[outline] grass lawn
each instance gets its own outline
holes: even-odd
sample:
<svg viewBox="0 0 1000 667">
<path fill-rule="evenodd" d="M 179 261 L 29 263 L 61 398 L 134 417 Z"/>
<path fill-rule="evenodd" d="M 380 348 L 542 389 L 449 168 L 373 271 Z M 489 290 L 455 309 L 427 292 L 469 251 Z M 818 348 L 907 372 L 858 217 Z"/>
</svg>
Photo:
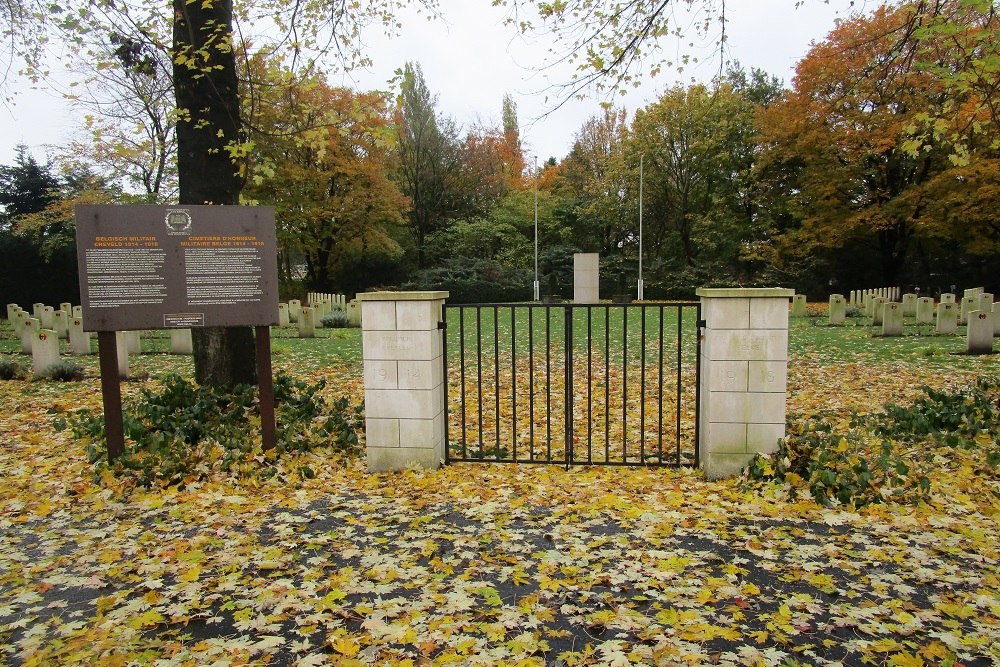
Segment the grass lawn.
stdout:
<svg viewBox="0 0 1000 667">
<path fill-rule="evenodd" d="M 211 470 L 184 486 L 135 488 L 107 474 L 96 480 L 82 443 L 53 428 L 53 418 L 80 407 L 101 407 L 96 357 L 82 357 L 88 378 L 80 382 L 0 380 L 0 664 L 21 665 L 782 665 L 998 665 L 1000 652 L 1000 471 L 983 463 L 982 450 L 1000 448 L 997 423 L 983 425 L 976 439 L 952 448 L 927 441 L 924 461 L 933 467 L 929 500 L 921 503 L 821 506 L 788 483 L 705 482 L 696 470 L 463 464 L 432 470 L 368 476 L 362 462 L 321 449 L 264 462 L 278 471 L 272 477 L 224 475 Z M 820 317 L 791 321 L 788 406 L 791 420 L 823 414 L 836 428 L 848 429 L 851 412 L 876 413 L 887 401 L 906 405 L 921 396 L 924 385 L 943 390 L 967 387 L 979 377 L 1000 377 L 1000 355 L 963 356 L 964 337 L 935 337 L 909 323 L 904 338 L 879 339 L 865 326 L 826 327 Z M 292 329 L 275 329 L 272 335 L 275 368 L 309 380 L 325 378 L 330 395 L 363 399 L 359 331 L 325 329 L 316 340 L 299 340 Z M 146 353 L 131 361 L 138 378 L 124 383 L 125 401 L 169 372 L 191 373 L 190 359 L 164 354 L 168 337 L 157 331 L 142 338 Z M 7 322 L 0 323 L 0 358 L 28 363 Z"/>
</svg>

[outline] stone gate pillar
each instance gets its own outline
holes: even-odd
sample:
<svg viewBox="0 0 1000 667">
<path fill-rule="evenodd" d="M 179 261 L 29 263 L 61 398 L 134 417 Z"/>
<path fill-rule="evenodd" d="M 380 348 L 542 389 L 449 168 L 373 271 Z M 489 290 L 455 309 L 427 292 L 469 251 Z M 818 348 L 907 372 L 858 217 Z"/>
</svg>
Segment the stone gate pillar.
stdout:
<svg viewBox="0 0 1000 667">
<path fill-rule="evenodd" d="M 429 292 L 380 292 L 360 294 L 363 347 L 367 459 L 369 472 L 398 470 L 410 467 L 437 468 L 445 458 L 444 384 L 442 332 L 438 328 L 447 291 Z"/>
<path fill-rule="evenodd" d="M 701 351 L 700 435 L 698 444 L 701 464 L 709 480 L 736 475 L 757 453 L 770 453 L 776 451 L 778 441 L 785 433 L 786 387 L 787 376 L 789 299 L 794 295 L 794 290 L 779 288 L 723 289 L 701 288 L 696 293 L 701 299 L 702 317 L 705 322 Z"/>
</svg>

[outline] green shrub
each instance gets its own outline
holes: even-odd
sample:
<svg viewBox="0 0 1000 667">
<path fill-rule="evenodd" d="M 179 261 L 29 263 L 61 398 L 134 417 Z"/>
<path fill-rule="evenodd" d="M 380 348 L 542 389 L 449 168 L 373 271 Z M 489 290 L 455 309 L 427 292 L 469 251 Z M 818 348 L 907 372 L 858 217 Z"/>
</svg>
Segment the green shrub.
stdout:
<svg viewBox="0 0 1000 667">
<path fill-rule="evenodd" d="M 887 501 L 912 504 L 929 499 L 934 471 L 939 464 L 934 458 L 947 454 L 948 448 L 978 451 L 978 471 L 985 475 L 996 475 L 1000 466 L 1000 378 L 979 379 L 970 389 L 947 392 L 924 388 L 924 395 L 908 406 L 886 404 L 884 413 L 852 417 L 846 426 L 835 428 L 826 416 L 790 418 L 785 437 L 775 455 L 755 457 L 744 472 L 744 479 L 751 482 L 770 481 L 787 482 L 792 490 L 806 489 L 815 500 L 823 504 L 839 503 L 856 507 Z"/>
<path fill-rule="evenodd" d="M 845 313 L 846 318 L 858 318 L 863 317 L 864 314 L 862 310 L 857 307 L 853 306 L 847 306 Z"/>
<path fill-rule="evenodd" d="M 280 454 L 291 451 L 307 451 L 320 447 L 329 447 L 346 456 L 358 453 L 358 432 L 362 424 L 360 406 L 351 406 L 346 396 L 328 401 L 322 394 L 326 381 L 309 384 L 279 372 L 274 381 L 277 443 L 273 456 L 263 454 L 258 436 L 259 428 L 256 387 L 241 385 L 227 391 L 197 385 L 177 375 L 167 375 L 158 391 L 142 388 L 138 397 L 122 410 L 127 449 L 111 466 L 112 473 L 148 487 L 156 483 L 179 484 L 221 473 L 270 477 L 276 472 L 273 463 Z M 87 452 L 98 479 L 108 467 L 105 428 L 103 414 L 80 410 L 56 419 L 56 428 L 69 428 L 74 436 L 87 442 Z"/>
<path fill-rule="evenodd" d="M 39 378 L 61 381 L 80 381 L 86 376 L 83 367 L 69 360 L 62 360 L 49 366 L 37 374 Z"/>
<path fill-rule="evenodd" d="M 350 326 L 349 319 L 347 313 L 339 309 L 335 309 L 321 318 L 321 323 L 324 328 L 345 328 Z"/>
<path fill-rule="evenodd" d="M 26 372 L 23 366 L 18 362 L 12 359 L 0 359 L 0 380 L 9 380 L 22 379 L 26 376 Z"/>
</svg>

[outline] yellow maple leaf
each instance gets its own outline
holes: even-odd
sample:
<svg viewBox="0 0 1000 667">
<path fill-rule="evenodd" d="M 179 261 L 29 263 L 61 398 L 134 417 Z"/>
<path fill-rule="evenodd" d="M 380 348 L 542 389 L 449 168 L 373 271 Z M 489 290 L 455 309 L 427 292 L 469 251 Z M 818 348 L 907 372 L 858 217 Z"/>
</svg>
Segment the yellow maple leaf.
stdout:
<svg viewBox="0 0 1000 667">
<path fill-rule="evenodd" d="M 342 636 L 335 639 L 331 644 L 331 648 L 338 653 L 347 657 L 352 658 L 357 655 L 361 648 L 359 643 L 349 637 Z"/>
<path fill-rule="evenodd" d="M 918 655 L 912 654 L 906 651 L 902 651 L 891 656 L 888 663 L 894 667 L 925 667 L 926 662 Z"/>
</svg>

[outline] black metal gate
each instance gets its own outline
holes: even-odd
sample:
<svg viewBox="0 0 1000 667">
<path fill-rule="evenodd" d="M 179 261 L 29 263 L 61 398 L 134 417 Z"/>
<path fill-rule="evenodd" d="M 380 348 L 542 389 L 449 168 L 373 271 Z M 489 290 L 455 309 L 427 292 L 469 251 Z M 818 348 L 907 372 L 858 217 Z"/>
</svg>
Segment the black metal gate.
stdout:
<svg viewBox="0 0 1000 667">
<path fill-rule="evenodd" d="M 487 462 L 620 465 L 698 465 L 699 302 L 643 302 L 639 304 L 499 304 L 445 305 L 443 319 L 447 462 Z"/>
</svg>

